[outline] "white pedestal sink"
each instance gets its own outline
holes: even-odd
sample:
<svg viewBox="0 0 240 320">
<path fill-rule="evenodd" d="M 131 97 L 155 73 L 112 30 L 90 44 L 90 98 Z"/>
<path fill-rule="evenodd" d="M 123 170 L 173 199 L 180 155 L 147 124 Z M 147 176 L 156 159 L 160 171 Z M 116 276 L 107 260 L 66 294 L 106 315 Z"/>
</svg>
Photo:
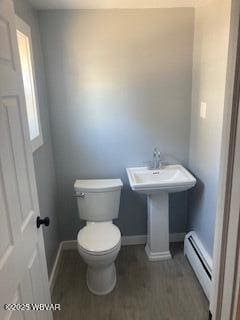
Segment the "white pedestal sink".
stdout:
<svg viewBox="0 0 240 320">
<path fill-rule="evenodd" d="M 150 261 L 158 261 L 170 259 L 171 255 L 169 248 L 169 193 L 184 191 L 193 187 L 196 183 L 196 179 L 181 165 L 169 165 L 157 170 L 151 170 L 145 167 L 127 168 L 127 173 L 132 190 L 137 192 L 146 194 L 148 197 L 148 216 L 147 239 L 145 250 Z"/>
</svg>

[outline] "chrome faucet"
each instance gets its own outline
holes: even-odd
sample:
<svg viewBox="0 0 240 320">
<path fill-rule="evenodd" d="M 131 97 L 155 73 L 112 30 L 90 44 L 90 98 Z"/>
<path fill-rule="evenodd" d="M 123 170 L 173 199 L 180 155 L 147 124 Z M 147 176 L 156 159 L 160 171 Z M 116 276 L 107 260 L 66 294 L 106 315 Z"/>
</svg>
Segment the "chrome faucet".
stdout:
<svg viewBox="0 0 240 320">
<path fill-rule="evenodd" d="M 153 153 L 153 158 L 152 165 L 151 169 L 155 170 L 160 169 L 162 165 L 161 158 L 161 154 L 158 148 L 154 148 Z"/>
</svg>

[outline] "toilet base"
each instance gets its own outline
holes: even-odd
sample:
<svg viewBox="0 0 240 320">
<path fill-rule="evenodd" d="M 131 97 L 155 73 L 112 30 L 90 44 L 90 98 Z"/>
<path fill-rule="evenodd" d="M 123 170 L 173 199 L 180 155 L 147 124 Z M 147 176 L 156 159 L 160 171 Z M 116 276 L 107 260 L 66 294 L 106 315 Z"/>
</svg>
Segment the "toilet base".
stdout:
<svg viewBox="0 0 240 320">
<path fill-rule="evenodd" d="M 116 284 L 116 270 L 114 262 L 106 267 L 102 268 L 93 268 L 89 266 L 88 265 L 87 274 L 87 284 L 88 288 L 93 294 L 98 295 L 106 295 L 111 292 L 114 288 Z"/>
</svg>

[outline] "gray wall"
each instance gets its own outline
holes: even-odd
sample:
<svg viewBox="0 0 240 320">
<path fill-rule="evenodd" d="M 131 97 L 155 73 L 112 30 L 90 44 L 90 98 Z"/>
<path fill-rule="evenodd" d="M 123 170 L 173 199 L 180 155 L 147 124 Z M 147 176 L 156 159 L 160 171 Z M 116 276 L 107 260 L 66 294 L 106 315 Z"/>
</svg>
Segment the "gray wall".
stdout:
<svg viewBox="0 0 240 320">
<path fill-rule="evenodd" d="M 189 160 L 189 167 L 199 179 L 197 187 L 193 189 L 189 195 L 190 202 L 189 215 L 189 229 L 195 230 L 208 253 L 212 256 L 213 250 L 214 234 L 218 189 L 218 183 L 220 159 L 220 152 L 224 103 L 227 65 L 230 15 L 230 0 L 222 0 L 224 1 L 212 0 L 208 5 L 195 9 L 195 25 L 193 69 L 192 115 L 191 118 L 191 136 Z M 207 115 L 205 119 L 199 119 L 200 107 L 201 101 L 207 103 Z"/>
<path fill-rule="evenodd" d="M 61 239 L 70 239 L 75 238 L 80 226 L 76 202 L 72 197 L 74 180 L 78 178 L 120 178 L 124 181 L 119 219 L 117 223 L 124 235 L 146 234 L 146 198 L 130 191 L 125 168 L 131 166 L 138 166 L 151 159 L 153 147 L 157 146 L 165 153 L 172 155 L 185 165 L 187 163 L 189 142 L 193 36 L 193 25 L 194 13 L 193 9 L 149 9 L 139 10 L 41 11 L 39 17 L 45 62 L 56 166 L 58 189 L 58 213 L 60 221 Z M 182 232 L 186 230 L 187 216 L 187 193 L 174 195 L 171 199 L 170 220 L 170 232 Z"/>
<path fill-rule="evenodd" d="M 16 14 L 26 22 L 31 28 L 33 47 L 33 51 L 39 102 L 41 125 L 42 125 L 43 139 L 44 145 L 34 152 L 34 161 L 37 186 L 38 190 L 39 202 L 41 216 L 46 216 L 50 217 L 51 221 L 49 228 L 44 228 L 44 241 L 49 274 L 50 274 L 57 251 L 59 243 L 58 225 L 56 213 L 56 183 L 54 163 L 52 148 L 47 99 L 46 94 L 44 69 L 41 45 L 40 40 L 40 36 L 37 13 L 33 10 L 26 0 L 14 0 Z"/>
</svg>

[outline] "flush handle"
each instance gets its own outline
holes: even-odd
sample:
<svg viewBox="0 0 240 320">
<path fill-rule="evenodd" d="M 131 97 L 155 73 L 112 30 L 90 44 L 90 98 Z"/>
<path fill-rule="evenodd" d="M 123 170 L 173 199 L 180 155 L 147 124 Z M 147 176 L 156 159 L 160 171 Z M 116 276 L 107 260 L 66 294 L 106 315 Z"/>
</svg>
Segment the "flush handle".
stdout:
<svg viewBox="0 0 240 320">
<path fill-rule="evenodd" d="M 77 194 L 79 193 L 76 193 L 72 196 L 74 197 L 81 198 L 85 198 L 85 193 L 81 192 L 82 193 Z"/>
</svg>

